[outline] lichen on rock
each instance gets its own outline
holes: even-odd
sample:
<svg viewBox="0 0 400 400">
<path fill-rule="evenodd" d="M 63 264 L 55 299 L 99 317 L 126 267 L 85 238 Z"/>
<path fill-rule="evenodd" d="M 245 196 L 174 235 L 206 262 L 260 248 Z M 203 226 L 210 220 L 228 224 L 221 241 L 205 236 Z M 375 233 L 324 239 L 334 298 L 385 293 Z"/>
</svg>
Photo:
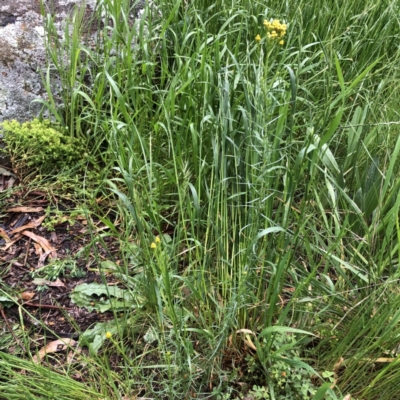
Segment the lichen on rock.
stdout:
<svg viewBox="0 0 400 400">
<path fill-rule="evenodd" d="M 46 70 L 46 53 L 44 45 L 44 29 L 39 0 L 1 0 L 0 5 L 0 121 L 8 119 L 15 119 L 21 122 L 29 120 L 36 117 L 42 106 L 33 100 L 39 98 L 46 98 L 46 92 L 43 86 L 41 73 Z M 63 24 L 70 14 L 74 5 L 86 4 L 89 13 L 93 11 L 96 4 L 95 0 L 88 1 L 78 0 L 48 0 L 44 2 L 46 9 L 55 19 L 61 30 Z"/>
</svg>

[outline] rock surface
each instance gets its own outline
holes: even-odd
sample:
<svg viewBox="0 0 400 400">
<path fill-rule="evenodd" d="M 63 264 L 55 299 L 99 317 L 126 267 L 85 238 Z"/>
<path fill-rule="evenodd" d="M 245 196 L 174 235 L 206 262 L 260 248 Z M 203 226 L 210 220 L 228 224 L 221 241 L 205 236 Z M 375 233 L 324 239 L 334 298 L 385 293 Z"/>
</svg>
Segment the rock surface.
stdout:
<svg viewBox="0 0 400 400">
<path fill-rule="evenodd" d="M 42 82 L 41 73 L 45 72 L 46 66 L 44 40 L 43 18 L 41 14 L 40 0 L 0 0 L 0 121 L 7 119 L 15 119 L 21 122 L 31 119 L 38 114 L 41 108 L 40 103 L 31 103 L 34 99 L 47 97 Z M 85 4 L 90 14 L 94 9 L 97 0 L 45 0 L 44 5 L 46 12 L 54 16 L 57 23 L 60 27 L 68 16 L 75 4 Z"/>
<path fill-rule="evenodd" d="M 46 76 L 46 52 L 44 44 L 45 38 L 44 20 L 41 8 L 41 0 L 0 0 L 0 122 L 9 119 L 14 119 L 20 122 L 30 120 L 38 115 L 42 107 L 42 103 L 32 101 L 38 99 L 46 100 L 47 94 L 42 81 L 42 76 Z M 97 0 L 42 0 L 44 13 L 53 17 L 57 31 L 61 35 L 66 22 L 71 15 L 75 6 L 85 7 L 84 19 L 90 20 L 96 7 Z M 145 0 L 131 0 L 132 9 L 130 17 L 134 20 L 140 16 L 144 8 Z M 52 86 L 51 91 L 55 98 L 62 99 L 58 96 L 59 81 L 56 76 L 52 76 Z M 1 152 L 1 147 L 3 147 L 1 129 L 0 127 L 0 165 L 8 166 L 8 162 Z M 90 34 L 98 34 L 91 30 Z"/>
</svg>

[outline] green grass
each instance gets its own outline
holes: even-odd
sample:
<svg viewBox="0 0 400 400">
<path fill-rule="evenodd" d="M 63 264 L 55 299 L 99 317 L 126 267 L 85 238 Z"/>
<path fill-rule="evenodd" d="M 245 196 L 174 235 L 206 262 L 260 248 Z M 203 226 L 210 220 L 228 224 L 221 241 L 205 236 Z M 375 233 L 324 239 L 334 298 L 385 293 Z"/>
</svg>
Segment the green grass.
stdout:
<svg viewBox="0 0 400 400">
<path fill-rule="evenodd" d="M 398 292 L 400 242 L 399 107 L 399 4 L 396 0 L 339 2 L 333 1 L 161 1 L 152 7 L 146 6 L 143 19 L 130 23 L 128 1 L 120 0 L 98 2 L 98 13 L 105 12 L 113 23 L 100 28 L 95 49 L 80 41 L 82 12 L 76 11 L 72 31 L 65 30 L 64 41 L 57 42 L 53 20 L 47 17 L 49 60 L 48 83 L 55 69 L 62 78 L 63 108 L 58 108 L 49 88 L 49 100 L 43 105 L 71 135 L 84 140 L 93 157 L 108 174 L 100 190 L 118 200 L 112 212 L 122 221 L 117 230 L 104 211 L 96 210 L 120 244 L 122 257 L 118 273 L 138 306 L 118 322 L 118 333 L 93 358 L 97 368 L 82 385 L 71 383 L 71 394 L 55 398 L 97 398 L 93 391 L 113 400 L 136 395 L 153 398 L 237 398 L 253 389 L 253 398 L 284 399 L 340 398 L 349 393 L 356 399 L 395 399 L 400 378 L 396 348 L 400 331 L 400 299 Z M 288 24 L 283 46 L 267 41 L 263 20 L 276 18 Z M 11 368 L 5 354 L 0 369 L 12 377 L 22 365 Z M 113 371 L 107 360 L 107 354 L 119 354 L 119 371 Z M 37 368 L 33 373 L 43 377 L 50 371 Z M 380 357 L 394 358 L 393 362 L 374 362 Z M 147 343 L 144 338 L 150 331 L 154 340 Z M 13 383 L 3 384 L 10 391 Z M 340 368 L 334 366 L 343 357 Z"/>
</svg>

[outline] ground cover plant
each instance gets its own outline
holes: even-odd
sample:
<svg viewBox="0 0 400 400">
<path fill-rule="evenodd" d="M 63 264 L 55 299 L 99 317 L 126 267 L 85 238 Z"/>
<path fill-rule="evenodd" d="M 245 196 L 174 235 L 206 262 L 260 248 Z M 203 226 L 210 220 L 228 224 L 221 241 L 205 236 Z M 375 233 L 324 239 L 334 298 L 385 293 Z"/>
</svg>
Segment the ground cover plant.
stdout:
<svg viewBox="0 0 400 400">
<path fill-rule="evenodd" d="M 78 261 L 93 255 L 100 282 L 78 284 L 69 294 L 76 307 L 112 313 L 112 317 L 88 328 L 79 336 L 79 346 L 86 350 L 62 368 L 54 362 L 39 366 L 29 360 L 29 342 L 21 330 L 16 333 L 27 349 L 19 355 L 0 353 L 1 388 L 8 398 L 113 398 L 308 399 L 390 399 L 399 395 L 398 349 L 400 321 L 398 286 L 400 245 L 399 104 L 399 4 L 398 0 L 338 2 L 332 0 L 314 1 L 160 1 L 145 5 L 141 16 L 135 16 L 137 4 L 123 0 L 98 1 L 98 19 L 93 19 L 94 33 L 89 38 L 81 9 L 74 10 L 61 38 L 45 6 L 49 68 L 43 79 L 49 84 L 55 71 L 61 76 L 62 107 L 49 89 L 43 110 L 84 149 L 86 171 L 100 170 L 96 189 L 79 191 L 76 201 L 84 208 L 91 239 L 75 256 Z M 39 277 L 48 282 L 76 266 L 52 261 Z M 5 307 L 16 303 L 6 285 L 0 298 Z M 94 221 L 100 221 L 106 229 L 100 230 Z"/>
</svg>

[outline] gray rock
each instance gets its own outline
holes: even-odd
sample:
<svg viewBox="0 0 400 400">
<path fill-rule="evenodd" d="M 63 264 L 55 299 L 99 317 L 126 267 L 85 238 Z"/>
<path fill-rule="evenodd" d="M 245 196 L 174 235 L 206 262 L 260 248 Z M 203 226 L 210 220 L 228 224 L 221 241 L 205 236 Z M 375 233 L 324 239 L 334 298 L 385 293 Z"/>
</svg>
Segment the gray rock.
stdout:
<svg viewBox="0 0 400 400">
<path fill-rule="evenodd" d="M 43 20 L 40 8 L 40 0 L 0 0 L 0 122 L 5 119 L 15 119 L 21 122 L 31 119 L 38 114 L 41 107 L 40 103 L 32 103 L 32 100 L 39 98 L 47 98 L 42 82 L 41 73 L 45 72 L 46 64 L 44 41 L 45 32 L 43 26 Z M 90 19 L 96 6 L 96 0 L 44 0 L 45 11 L 54 17 L 58 31 L 61 35 L 67 17 L 71 15 L 72 10 L 75 5 L 86 5 L 85 18 Z M 136 6 L 133 8 L 131 18 L 136 19 L 143 8 L 145 1 L 136 1 Z M 57 86 L 53 89 L 57 93 Z"/>
<path fill-rule="evenodd" d="M 44 44 L 44 36 L 43 19 L 41 15 L 39 0 L 0 0 L 0 121 L 7 119 L 15 119 L 21 122 L 31 119 L 37 115 L 41 107 L 40 103 L 31 103 L 34 99 L 47 97 L 42 83 L 41 72 L 45 72 L 46 62 Z M 83 3 L 83 0 L 47 0 L 45 4 L 46 10 L 54 16 L 61 29 L 62 24 L 75 4 Z M 85 1 L 89 12 L 92 12 L 95 6 L 95 0 Z"/>
<path fill-rule="evenodd" d="M 7 119 L 15 119 L 21 123 L 37 116 L 43 105 L 32 100 L 48 98 L 42 82 L 42 78 L 46 72 L 46 53 L 44 45 L 45 34 L 44 25 L 44 20 L 41 13 L 40 0 L 0 0 L 0 122 Z M 96 0 L 43 0 L 46 13 L 52 15 L 56 24 L 57 31 L 61 35 L 67 19 L 71 14 L 75 5 L 86 6 L 84 18 L 92 18 L 96 5 Z M 134 20 L 139 17 L 141 11 L 144 7 L 145 0 L 136 2 L 130 17 Z M 52 92 L 55 98 L 59 98 L 58 94 L 60 85 L 57 76 L 52 76 Z M 4 163 L 0 153 L 0 165 Z M 0 147 L 2 134 L 0 129 Z M 88 33 L 95 35 L 93 31 Z"/>
</svg>

